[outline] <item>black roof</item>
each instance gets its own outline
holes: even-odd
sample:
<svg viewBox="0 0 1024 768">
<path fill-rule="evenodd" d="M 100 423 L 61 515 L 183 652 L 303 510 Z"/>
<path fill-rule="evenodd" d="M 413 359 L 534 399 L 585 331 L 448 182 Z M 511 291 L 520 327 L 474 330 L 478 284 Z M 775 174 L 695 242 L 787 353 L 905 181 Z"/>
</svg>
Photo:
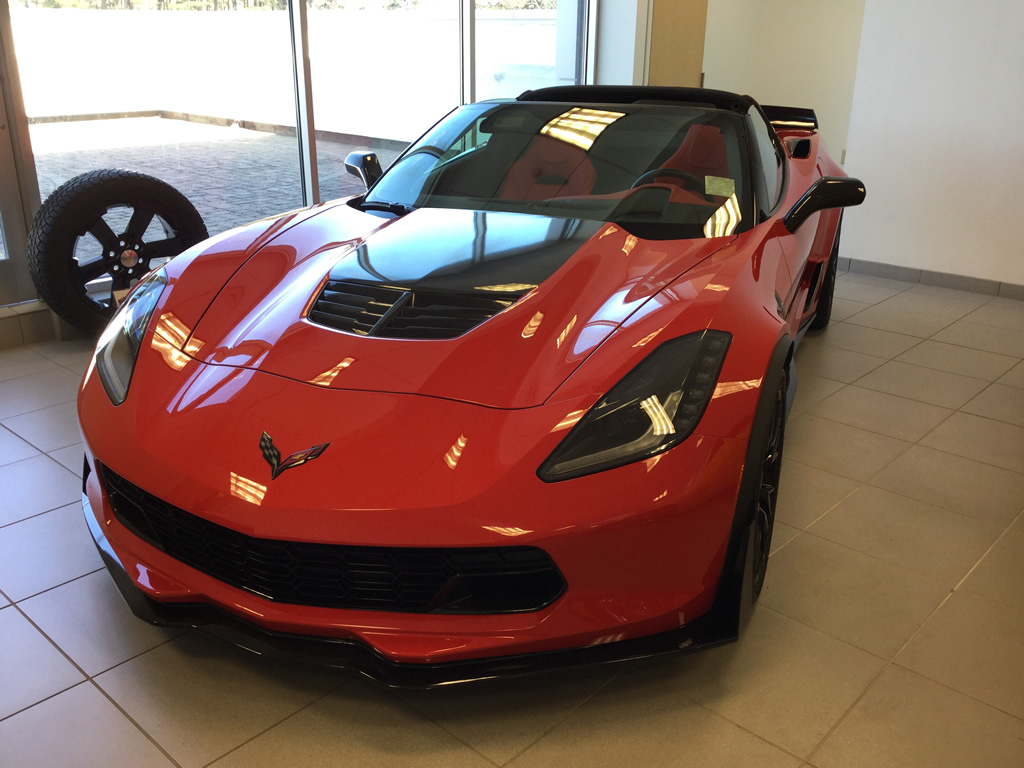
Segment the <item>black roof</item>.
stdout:
<svg viewBox="0 0 1024 768">
<path fill-rule="evenodd" d="M 751 97 L 713 89 L 653 86 L 587 85 L 549 87 L 526 91 L 518 97 L 518 101 L 576 102 L 598 104 L 665 103 L 701 106 L 744 113 L 755 103 Z"/>
</svg>

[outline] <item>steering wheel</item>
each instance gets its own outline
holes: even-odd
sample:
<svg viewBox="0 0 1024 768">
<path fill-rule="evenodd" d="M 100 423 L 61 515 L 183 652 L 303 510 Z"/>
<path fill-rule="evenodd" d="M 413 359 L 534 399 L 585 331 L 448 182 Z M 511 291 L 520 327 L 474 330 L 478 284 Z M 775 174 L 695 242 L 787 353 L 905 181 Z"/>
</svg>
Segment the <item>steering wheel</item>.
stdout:
<svg viewBox="0 0 1024 768">
<path fill-rule="evenodd" d="M 675 168 L 658 168 L 647 172 L 638 177 L 632 184 L 630 189 L 634 189 L 640 186 L 651 182 L 660 177 L 669 176 L 680 178 L 687 182 L 689 187 L 694 191 L 701 195 L 704 199 L 710 202 L 714 202 L 713 198 L 705 193 L 703 186 L 704 186 L 699 177 L 692 173 L 687 171 Z"/>
</svg>

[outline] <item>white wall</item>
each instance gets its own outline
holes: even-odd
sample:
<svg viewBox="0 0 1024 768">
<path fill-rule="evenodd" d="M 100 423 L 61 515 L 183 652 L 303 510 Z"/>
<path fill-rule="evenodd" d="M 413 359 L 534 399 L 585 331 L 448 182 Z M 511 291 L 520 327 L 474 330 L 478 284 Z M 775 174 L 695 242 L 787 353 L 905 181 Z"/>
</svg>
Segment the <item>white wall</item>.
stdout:
<svg viewBox="0 0 1024 768">
<path fill-rule="evenodd" d="M 844 256 L 1024 285 L 1024 248 L 1021 244 L 1021 197 L 1024 177 L 1024 99 L 1022 95 L 1024 3 L 1019 0 L 916 0 L 867 0 L 846 168 L 866 182 L 868 193 L 864 206 L 844 224 Z"/>
<path fill-rule="evenodd" d="M 704 55 L 705 87 L 749 94 L 761 103 L 814 108 L 818 116 L 822 135 L 834 158 L 839 162 L 846 147 L 865 0 L 709 0 Z M 884 5 L 899 5 L 890 1 Z"/>
</svg>

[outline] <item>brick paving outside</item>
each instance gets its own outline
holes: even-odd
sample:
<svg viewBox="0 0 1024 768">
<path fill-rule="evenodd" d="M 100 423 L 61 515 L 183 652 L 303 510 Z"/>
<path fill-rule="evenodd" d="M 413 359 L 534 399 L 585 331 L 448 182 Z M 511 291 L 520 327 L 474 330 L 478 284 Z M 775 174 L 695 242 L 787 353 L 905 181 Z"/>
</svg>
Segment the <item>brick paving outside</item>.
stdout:
<svg viewBox="0 0 1024 768">
<path fill-rule="evenodd" d="M 62 183 L 82 173 L 105 168 L 121 168 L 146 173 L 163 180 L 182 192 L 199 210 L 211 234 L 302 206 L 296 139 L 263 132 L 153 117 L 38 124 L 30 128 L 42 201 Z M 319 140 L 317 146 L 322 201 L 360 192 L 363 185 L 344 170 L 344 159 L 351 150 L 368 150 L 368 146 Z M 385 168 L 400 151 L 374 148 Z"/>
</svg>

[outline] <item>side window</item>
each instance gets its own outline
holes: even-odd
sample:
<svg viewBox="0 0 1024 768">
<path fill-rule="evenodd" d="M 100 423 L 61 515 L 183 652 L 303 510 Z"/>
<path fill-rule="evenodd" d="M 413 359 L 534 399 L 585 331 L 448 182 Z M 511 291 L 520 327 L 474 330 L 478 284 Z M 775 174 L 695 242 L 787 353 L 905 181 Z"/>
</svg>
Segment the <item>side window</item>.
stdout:
<svg viewBox="0 0 1024 768">
<path fill-rule="evenodd" d="M 445 162 L 468 151 L 484 146 L 491 135 L 483 132 L 480 127 L 484 120 L 482 118 L 473 122 L 468 128 L 439 159 L 439 162 Z"/>
<path fill-rule="evenodd" d="M 772 129 L 765 121 L 762 115 L 756 109 L 752 109 L 747 113 L 754 130 L 758 154 L 763 171 L 765 186 L 769 199 L 767 205 L 761 206 L 765 213 L 774 209 L 779 200 L 782 189 L 782 171 L 781 160 L 771 136 Z"/>
</svg>

